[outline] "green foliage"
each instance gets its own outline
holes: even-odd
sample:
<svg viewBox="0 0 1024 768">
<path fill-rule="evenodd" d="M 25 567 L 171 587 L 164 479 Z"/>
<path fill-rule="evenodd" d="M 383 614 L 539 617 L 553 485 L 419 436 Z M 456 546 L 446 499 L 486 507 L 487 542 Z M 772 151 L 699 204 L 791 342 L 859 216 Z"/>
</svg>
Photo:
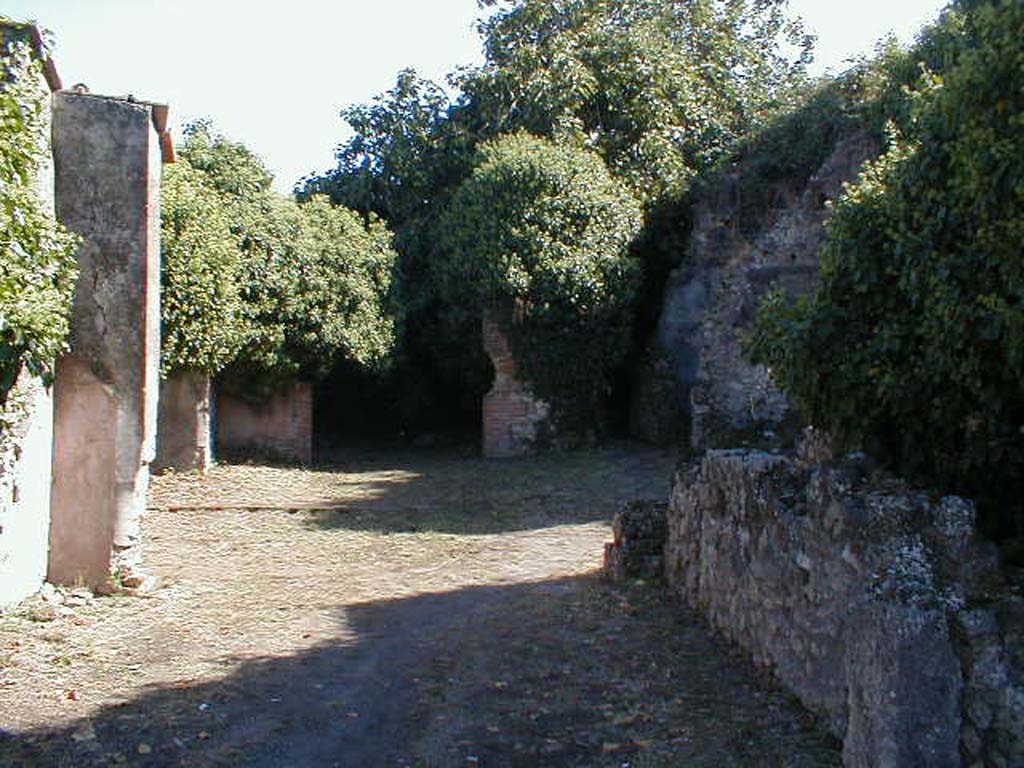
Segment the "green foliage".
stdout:
<svg viewBox="0 0 1024 768">
<path fill-rule="evenodd" d="M 188 213 L 188 257 L 180 259 L 178 316 L 171 316 L 183 337 L 176 350 L 202 349 L 210 372 L 224 369 L 230 387 L 261 395 L 297 378 L 317 381 L 342 359 L 359 366 L 378 367 L 384 364 L 394 342 L 394 321 L 389 312 L 395 257 L 390 233 L 380 220 L 372 216 L 365 222 L 350 210 L 331 205 L 325 198 L 316 195 L 301 205 L 270 190 L 271 176 L 259 159 L 245 147 L 214 134 L 206 122 L 191 125 L 180 153 L 189 170 L 185 177 L 194 197 L 170 200 Z M 204 287 L 188 299 L 189 279 Z M 226 251 L 225 224 L 233 252 Z M 183 317 L 195 320 L 191 326 L 181 322 Z M 183 237 L 172 244 L 181 247 Z"/>
<path fill-rule="evenodd" d="M 179 370 L 195 370 L 215 375 L 235 358 L 246 342 L 249 328 L 241 296 L 242 256 L 222 196 L 205 182 L 207 176 L 193 167 L 185 157 L 164 169 L 161 192 L 162 224 L 161 238 L 162 264 L 161 312 L 162 316 L 162 370 L 166 374 Z"/>
<path fill-rule="evenodd" d="M 250 389 L 265 390 L 292 379 L 316 380 L 326 375 L 341 357 L 364 367 L 383 366 L 394 342 L 394 321 L 386 310 L 395 258 L 389 231 L 377 218 L 367 224 L 349 210 L 333 206 L 320 195 L 301 205 L 271 193 L 243 206 L 238 226 L 242 234 L 244 261 L 243 295 L 254 330 L 232 372 L 234 380 L 243 377 Z"/>
<path fill-rule="evenodd" d="M 77 272 L 74 255 L 77 239 L 59 224 L 40 193 L 39 173 L 49 154 L 49 104 L 38 61 L 34 61 L 29 44 L 12 39 L 8 40 L 0 63 L 0 398 L 5 397 L 23 367 L 49 380 L 56 356 L 66 348 L 70 312 Z"/>
<path fill-rule="evenodd" d="M 1024 485 L 1024 291 L 1024 73 L 1024 6 L 1015 2 L 974 3 L 969 13 L 955 7 L 946 21 L 958 31 L 943 36 L 949 68 L 941 75 L 926 73 L 912 94 L 904 130 L 892 126 L 889 151 L 873 164 L 837 204 L 822 262 L 823 280 L 819 293 L 790 306 L 779 295 L 767 302 L 751 346 L 757 359 L 771 366 L 782 385 L 799 400 L 812 422 L 827 427 L 848 443 L 864 446 L 892 460 L 900 469 L 937 486 L 980 495 L 983 501 L 1018 504 Z"/>
<path fill-rule="evenodd" d="M 503 7 L 481 26 L 488 61 L 482 69 L 463 73 L 457 80 L 490 132 L 503 132 L 523 128 L 539 135 L 570 135 L 598 150 L 614 174 L 630 181 L 637 193 L 648 202 L 685 189 L 694 175 L 710 167 L 744 135 L 789 103 L 793 88 L 803 82 L 805 64 L 810 58 L 811 41 L 785 13 L 786 0 L 636 0 L 626 3 L 609 0 L 512 0 L 486 3 Z"/>
<path fill-rule="evenodd" d="M 628 250 L 641 225 L 640 205 L 624 186 L 612 179 L 599 156 L 590 151 L 518 133 L 481 145 L 479 165 L 456 193 L 438 228 L 437 248 L 431 263 L 433 282 L 441 296 L 453 326 L 477 325 L 485 307 L 519 305 L 523 318 L 507 327 L 514 351 L 526 377 L 541 397 L 552 402 L 563 417 L 575 410 L 590 415 L 607 384 L 608 375 L 626 352 L 632 303 L 638 283 L 638 263 Z"/>
</svg>

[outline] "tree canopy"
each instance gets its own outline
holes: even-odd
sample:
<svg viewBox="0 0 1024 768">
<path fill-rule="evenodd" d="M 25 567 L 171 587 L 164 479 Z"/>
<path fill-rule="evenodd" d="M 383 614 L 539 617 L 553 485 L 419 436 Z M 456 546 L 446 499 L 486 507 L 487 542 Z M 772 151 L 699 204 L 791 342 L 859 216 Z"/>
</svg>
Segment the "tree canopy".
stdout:
<svg viewBox="0 0 1024 768">
<path fill-rule="evenodd" d="M 366 366 L 382 365 L 389 353 L 394 339 L 394 322 L 387 309 L 395 258 L 389 231 L 377 217 L 365 219 L 318 196 L 301 205 L 270 190 L 272 177 L 260 159 L 244 146 L 215 133 L 207 122 L 190 125 L 180 153 L 182 167 L 170 172 L 164 199 L 164 311 L 165 369 L 190 368 L 229 374 L 230 381 L 247 390 L 266 391 L 295 378 L 314 380 L 323 376 L 341 358 Z"/>
<path fill-rule="evenodd" d="M 479 164 L 455 194 L 437 228 L 437 247 L 430 263 L 432 277 L 454 326 L 467 321 L 478 325 L 483 309 L 515 303 L 523 310 L 520 321 L 506 325 L 518 360 L 538 394 L 559 406 L 574 400 L 592 409 L 599 394 L 607 387 L 607 375 L 621 361 L 628 344 L 631 309 L 639 278 L 638 261 L 628 250 L 642 223 L 639 203 L 622 183 L 612 179 L 599 155 L 588 150 L 518 132 L 481 145 Z"/>
</svg>

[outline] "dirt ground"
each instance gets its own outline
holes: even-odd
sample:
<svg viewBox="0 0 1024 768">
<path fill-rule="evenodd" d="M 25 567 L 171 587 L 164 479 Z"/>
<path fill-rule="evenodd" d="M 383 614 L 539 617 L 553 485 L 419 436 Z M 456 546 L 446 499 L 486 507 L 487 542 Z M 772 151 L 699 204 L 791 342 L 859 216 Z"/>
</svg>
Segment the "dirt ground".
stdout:
<svg viewBox="0 0 1024 768">
<path fill-rule="evenodd" d="M 624 447 L 499 463 L 436 453 L 354 454 L 315 470 L 239 465 L 218 466 L 205 476 L 168 474 L 154 480 L 145 526 L 147 563 L 162 585 L 147 597 L 98 597 L 65 589 L 0 618 L 0 766 L 254 766 L 260 768 L 510 766 L 678 767 L 723 766 L 839 766 L 838 749 L 788 697 L 772 688 L 658 584 L 609 585 L 597 573 L 612 514 L 630 498 L 665 498 L 672 471 L 672 458 L 655 450 Z"/>
</svg>

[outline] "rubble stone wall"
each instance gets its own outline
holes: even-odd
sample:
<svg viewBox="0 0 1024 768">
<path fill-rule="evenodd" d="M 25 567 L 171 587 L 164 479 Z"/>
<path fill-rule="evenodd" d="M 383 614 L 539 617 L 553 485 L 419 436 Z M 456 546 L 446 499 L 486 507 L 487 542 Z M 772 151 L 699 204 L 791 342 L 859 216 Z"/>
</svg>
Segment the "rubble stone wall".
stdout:
<svg viewBox="0 0 1024 768">
<path fill-rule="evenodd" d="M 671 585 L 725 635 L 740 645 L 822 718 L 843 744 L 845 766 L 994 766 L 1000 768 L 1024 764 L 1024 595 L 1007 581 L 994 546 L 976 534 L 973 504 L 957 497 L 934 498 L 878 473 L 859 455 L 831 463 L 748 450 L 709 451 L 703 460 L 678 474 L 669 506 L 665 572 Z"/>
<path fill-rule="evenodd" d="M 750 332 L 762 299 L 772 290 L 782 290 L 793 296 L 809 293 L 817 284 L 819 259 L 828 215 L 828 202 L 840 195 L 844 183 L 855 179 L 865 161 L 877 155 L 879 148 L 871 138 L 858 134 L 841 139 L 818 170 L 803 182 L 780 183 L 766 198 L 772 200 L 753 227 L 744 221 L 743 179 L 748 170 L 741 165 L 699 196 L 694 206 L 693 232 L 682 265 L 671 274 L 665 290 L 663 311 L 651 346 L 654 357 L 665 359 L 675 385 L 668 389 L 659 368 L 653 368 L 636 383 L 630 426 L 635 436 L 662 443 L 670 442 L 674 433 L 650 428 L 664 420 L 661 414 L 682 411 L 682 431 L 694 449 L 774 444 L 772 431 L 787 420 L 790 410 L 787 398 L 773 383 L 766 368 L 749 363 L 742 352 L 743 338 Z"/>
</svg>

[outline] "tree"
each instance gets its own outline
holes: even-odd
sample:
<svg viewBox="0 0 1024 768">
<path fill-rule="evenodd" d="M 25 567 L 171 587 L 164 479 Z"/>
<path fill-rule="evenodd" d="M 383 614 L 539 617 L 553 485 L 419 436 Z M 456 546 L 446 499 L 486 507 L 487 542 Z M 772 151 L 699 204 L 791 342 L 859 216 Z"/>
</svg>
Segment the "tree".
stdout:
<svg viewBox="0 0 1024 768">
<path fill-rule="evenodd" d="M 490 134 L 523 128 L 541 136 L 569 134 L 599 151 L 613 173 L 628 180 L 647 203 L 684 190 L 696 173 L 708 169 L 746 133 L 789 104 L 794 88 L 803 82 L 812 42 L 785 13 L 786 0 L 637 0 L 627 3 L 605 0 L 489 0 L 483 4 L 500 9 L 481 25 L 487 60 L 483 68 L 462 73 L 457 81 Z M 787 45 L 796 48 L 795 58 L 787 55 Z"/>
<path fill-rule="evenodd" d="M 242 256 L 237 238 L 232 232 L 227 204 L 217 190 L 205 183 L 206 174 L 193 168 L 187 153 L 176 163 L 164 169 L 161 191 L 162 226 L 161 235 L 162 267 L 161 313 L 162 317 L 162 369 L 165 375 L 186 369 L 215 375 L 234 360 L 247 341 L 250 330 L 242 298 Z"/>
<path fill-rule="evenodd" d="M 383 366 L 394 341 L 394 325 L 389 302 L 395 256 L 389 231 L 377 217 L 362 218 L 317 196 L 302 205 L 269 189 L 273 178 L 258 157 L 245 147 L 216 134 L 207 122 L 190 125 L 180 155 L 189 169 L 181 200 L 174 196 L 173 176 L 170 204 L 189 212 L 184 237 L 173 230 L 175 219 L 166 214 L 165 224 L 175 236 L 168 245 L 187 254 L 170 273 L 176 284 L 171 297 L 183 297 L 170 305 L 170 326 L 179 329 L 180 342 L 174 349 L 195 350 L 210 342 L 208 371 L 221 370 L 228 385 L 261 395 L 297 378 L 317 380 L 342 358 L 361 366 Z M 226 251 L 225 223 L 233 243 L 233 254 Z M 201 283 L 205 289 L 193 292 L 189 281 Z"/>
<path fill-rule="evenodd" d="M 524 310 L 522 320 L 505 327 L 525 375 L 541 397 L 550 400 L 563 420 L 583 414 L 591 418 L 606 387 L 608 375 L 626 352 L 632 302 L 638 282 L 638 263 L 628 249 L 642 222 L 639 203 L 624 186 L 611 177 L 599 155 L 584 149 L 518 133 L 481 145 L 479 163 L 468 180 L 461 185 L 438 225 L 436 250 L 431 261 L 432 282 L 442 299 L 451 327 L 477 326 L 486 306 L 515 302 Z"/>
<path fill-rule="evenodd" d="M 829 429 L 849 445 L 863 445 L 911 475 L 945 489 L 978 494 L 998 516 L 1019 505 L 1024 483 L 1024 385 L 1024 268 L 1020 248 L 1024 238 L 1024 74 L 1024 8 L 1018 3 L 976 3 L 966 12 L 955 7 L 943 22 L 958 34 L 946 37 L 949 68 L 941 74 L 927 71 L 911 100 L 911 119 L 902 132 L 893 128 L 889 151 L 867 169 L 836 206 L 822 260 L 822 285 L 817 294 L 791 306 L 777 295 L 765 307 L 752 346 L 756 359 L 770 365 L 784 388 L 795 396 L 813 422 Z"/>
</svg>

